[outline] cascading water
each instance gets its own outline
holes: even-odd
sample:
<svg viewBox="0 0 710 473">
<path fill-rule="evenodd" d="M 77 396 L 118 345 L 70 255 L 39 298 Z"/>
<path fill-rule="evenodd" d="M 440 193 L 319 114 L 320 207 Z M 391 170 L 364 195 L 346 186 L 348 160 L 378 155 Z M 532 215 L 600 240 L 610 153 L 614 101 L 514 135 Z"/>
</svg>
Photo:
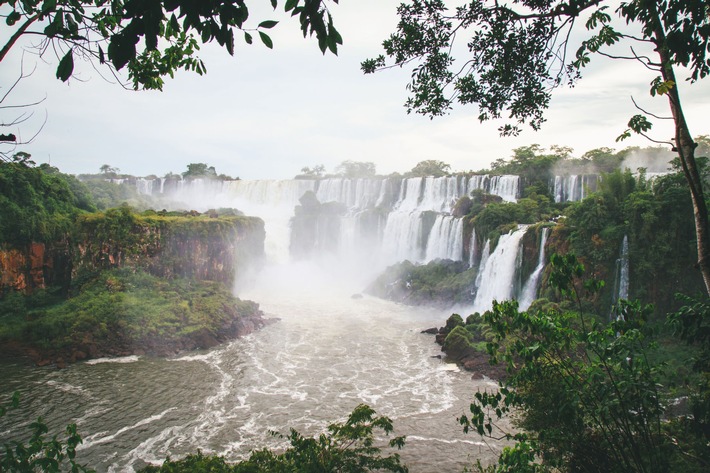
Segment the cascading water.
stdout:
<svg viewBox="0 0 710 473">
<path fill-rule="evenodd" d="M 312 190 L 320 203 L 336 202 L 348 209 L 340 218 L 340 225 L 319 226 L 316 230 L 326 232 L 317 236 L 319 243 L 328 242 L 327 247 L 337 249 L 342 257 L 348 255 L 373 271 L 382 269 L 383 265 L 407 259 L 421 264 L 440 257 L 459 261 L 463 259 L 463 220 L 449 215 L 458 199 L 476 189 L 501 196 L 505 200 L 514 202 L 520 190 L 518 176 L 500 176 L 474 175 L 469 177 L 464 176 L 415 178 L 356 179 L 334 178 L 318 180 L 252 181 L 239 180 L 229 181 L 202 179 L 180 181 L 161 179 L 159 187 L 148 180 L 142 180 L 140 186 L 142 192 L 161 193 L 183 204 L 176 204 L 175 208 L 185 207 L 203 211 L 210 208 L 234 207 L 249 215 L 256 215 L 265 220 L 267 236 L 265 246 L 267 257 L 275 261 L 287 261 L 289 256 L 290 221 L 294 214 L 293 210 L 305 192 Z M 367 262 L 363 261 L 363 254 L 368 255 Z"/>
<path fill-rule="evenodd" d="M 613 296 L 613 305 L 616 305 L 621 299 L 628 299 L 629 293 L 629 252 L 628 239 L 627 235 L 624 235 L 620 251 L 620 255 L 616 262 L 616 267 L 615 290 Z"/>
<path fill-rule="evenodd" d="M 471 239 L 469 245 L 469 268 L 473 268 L 475 264 L 477 256 L 477 251 L 476 232 L 474 227 L 472 230 Z"/>
<path fill-rule="evenodd" d="M 540 277 L 545 266 L 545 246 L 549 230 L 548 226 L 541 229 L 541 238 L 539 250 L 538 264 L 528 279 L 524 286 L 519 299 L 519 309 L 523 311 L 528 309 L 534 300 L 537 294 Z"/>
<path fill-rule="evenodd" d="M 575 175 L 555 176 L 550 185 L 556 203 L 564 202 L 577 201 L 583 200 L 589 191 L 594 192 L 597 188 L 598 182 L 601 176 L 594 174 L 589 174 L 585 175 Z"/>
<path fill-rule="evenodd" d="M 528 226 L 521 225 L 518 229 L 500 237 L 496 247 L 484 264 L 483 259 L 479 271 L 481 280 L 472 309 L 477 312 L 483 312 L 490 309 L 494 300 L 501 301 L 512 299 L 516 296 L 516 279 L 522 259 L 521 250 L 521 241 L 527 230 Z"/>
</svg>

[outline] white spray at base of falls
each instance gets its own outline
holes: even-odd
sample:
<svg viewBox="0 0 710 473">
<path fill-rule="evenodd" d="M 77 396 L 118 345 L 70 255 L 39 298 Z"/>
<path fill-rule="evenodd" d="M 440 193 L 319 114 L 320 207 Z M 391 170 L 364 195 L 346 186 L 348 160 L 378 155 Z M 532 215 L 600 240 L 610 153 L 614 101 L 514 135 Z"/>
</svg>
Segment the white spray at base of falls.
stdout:
<svg viewBox="0 0 710 473">
<path fill-rule="evenodd" d="M 539 250 L 538 264 L 528 279 L 524 286 L 519 299 L 519 309 L 522 311 L 527 310 L 535 299 L 537 294 L 540 277 L 545 266 L 545 246 L 549 230 L 548 226 L 541 229 L 541 238 Z"/>
<path fill-rule="evenodd" d="M 490 309 L 494 300 L 501 301 L 512 299 L 516 296 L 516 277 L 519 273 L 519 269 L 522 260 L 521 247 L 521 241 L 529 226 L 521 225 L 518 229 L 500 237 L 495 249 L 479 270 L 481 282 L 477 292 L 473 307 L 474 312 L 483 312 Z"/>
</svg>

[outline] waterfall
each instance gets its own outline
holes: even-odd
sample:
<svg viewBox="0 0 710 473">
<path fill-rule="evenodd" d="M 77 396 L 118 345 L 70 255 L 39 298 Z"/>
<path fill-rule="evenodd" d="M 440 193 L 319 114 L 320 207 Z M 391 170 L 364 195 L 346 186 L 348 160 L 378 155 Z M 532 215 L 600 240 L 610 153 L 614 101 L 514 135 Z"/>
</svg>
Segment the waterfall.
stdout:
<svg viewBox="0 0 710 473">
<path fill-rule="evenodd" d="M 480 262 L 479 267 L 474 285 L 476 291 L 481 287 L 481 283 L 483 278 L 483 269 L 486 267 L 488 259 L 490 258 L 490 239 L 487 239 L 485 243 L 481 254 L 481 258 Z"/>
<path fill-rule="evenodd" d="M 476 235 L 475 228 L 473 228 L 472 231 L 471 238 L 469 246 L 469 268 L 473 267 L 475 263 L 477 254 L 476 239 Z"/>
<path fill-rule="evenodd" d="M 236 208 L 248 215 L 260 216 L 264 221 L 266 229 L 265 251 L 269 260 L 284 261 L 290 258 L 291 220 L 301 197 L 308 191 L 312 191 L 320 204 L 335 203 L 342 204 L 345 210 L 341 213 L 327 215 L 327 226 L 322 219 L 311 220 L 315 239 L 308 246 L 314 249 L 327 248 L 333 256 L 346 257 L 371 266 L 370 270 L 381 269 L 382 265 L 395 263 L 406 259 L 419 264 L 441 258 L 459 261 L 464 259 L 463 219 L 451 215 L 457 200 L 477 189 L 502 197 L 505 201 L 515 201 L 520 191 L 520 180 L 518 176 L 461 175 L 448 177 L 374 178 L 353 179 L 345 178 L 282 180 L 225 180 L 202 178 L 185 180 L 180 178 L 138 179 L 119 182 L 134 185 L 141 193 L 164 196 L 160 205 L 176 209 L 205 211 L 209 209 Z M 473 241 L 473 254 L 469 256 L 469 264 L 476 264 L 479 256 Z M 174 204 L 167 204 L 169 198 Z"/>
<path fill-rule="evenodd" d="M 616 267 L 615 290 L 613 296 L 613 304 L 615 305 L 622 299 L 628 299 L 629 285 L 629 257 L 628 238 L 626 234 L 622 241 L 620 252 L 620 256 L 616 261 Z"/>
<path fill-rule="evenodd" d="M 523 288 L 519 301 L 519 310 L 527 310 L 535 299 L 537 295 L 539 279 L 545 266 L 545 246 L 549 230 L 548 226 L 541 229 L 541 238 L 539 250 L 538 264 L 528 279 Z"/>
<path fill-rule="evenodd" d="M 480 283 L 474 302 L 473 311 L 482 312 L 491 309 L 493 300 L 502 301 L 511 299 L 515 297 L 516 279 L 521 262 L 521 241 L 529 226 L 521 225 L 518 229 L 505 235 L 501 235 L 497 246 L 484 263 L 483 258 L 479 271 Z"/>
<path fill-rule="evenodd" d="M 579 201 L 584 199 L 587 195 L 587 190 L 595 191 L 600 177 L 595 174 L 589 174 L 585 175 L 577 175 L 555 176 L 550 183 L 550 188 L 553 194 L 555 203 Z"/>
<path fill-rule="evenodd" d="M 437 259 L 463 260 L 463 219 L 445 215 L 438 215 L 428 237 L 426 248 L 425 261 L 431 261 Z"/>
</svg>

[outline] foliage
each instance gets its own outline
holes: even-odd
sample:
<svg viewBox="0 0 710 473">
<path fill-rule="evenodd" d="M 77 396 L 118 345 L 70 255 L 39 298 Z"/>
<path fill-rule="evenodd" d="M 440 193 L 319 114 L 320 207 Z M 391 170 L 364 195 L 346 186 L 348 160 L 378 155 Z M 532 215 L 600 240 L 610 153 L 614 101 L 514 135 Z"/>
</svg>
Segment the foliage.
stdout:
<svg viewBox="0 0 710 473">
<path fill-rule="evenodd" d="M 215 41 L 233 56 L 235 49 L 235 39 L 239 34 L 247 44 L 253 43 L 253 33 L 257 33 L 262 43 L 270 49 L 274 43 L 266 32 L 278 23 L 272 20 L 262 21 L 254 27 L 249 26 L 249 9 L 246 2 L 221 1 L 197 2 L 181 0 L 143 2 L 132 0 L 121 2 L 106 0 L 27 0 L 23 1 L 5 0 L 0 2 L 7 25 L 11 29 L 0 52 L 0 63 L 22 35 L 37 35 L 41 38 L 37 49 L 41 55 L 49 49 L 62 55 L 56 71 L 57 78 L 66 82 L 73 73 L 75 57 L 110 65 L 117 71 L 125 67 L 134 88 L 162 89 L 165 75 L 171 77 L 180 69 L 204 74 L 206 68 L 197 55 L 200 44 Z M 323 0 L 289 0 L 284 3 L 284 11 L 298 17 L 303 36 L 315 34 L 322 52 L 329 51 L 337 54 L 337 46 L 342 44 L 342 38 L 333 25 L 331 16 Z M 270 0 L 271 7 L 277 8 L 279 0 Z"/>
<path fill-rule="evenodd" d="M 680 296 L 686 305 L 668 317 L 668 322 L 680 338 L 687 346 L 695 347 L 699 350 L 692 361 L 692 369 L 698 375 L 691 381 L 689 398 L 690 406 L 689 415 L 674 418 L 669 425 L 669 429 L 672 435 L 680 439 L 686 452 L 679 462 L 678 470 L 692 471 L 693 467 L 702 472 L 702 468 L 697 468 L 698 463 L 706 468 L 710 463 L 710 453 L 707 448 L 710 438 L 710 300 L 706 297 L 697 299 Z"/>
<path fill-rule="evenodd" d="M 374 163 L 370 162 L 362 162 L 347 160 L 339 164 L 336 168 L 336 174 L 346 178 L 365 178 L 374 177 L 376 174 L 376 168 Z"/>
<path fill-rule="evenodd" d="M 504 134 L 518 134 L 523 123 L 537 130 L 544 121 L 543 112 L 549 105 L 552 90 L 564 84 L 573 85 L 581 75 L 581 71 L 590 61 L 590 55 L 624 40 L 631 42 L 637 38 L 615 30 L 608 11 L 612 1 L 581 2 L 574 0 L 548 1 L 524 1 L 501 5 L 495 0 L 477 0 L 452 10 L 441 0 L 413 0 L 398 7 L 400 19 L 396 32 L 383 42 L 385 54 L 397 65 L 404 65 L 413 61 L 417 63 L 408 88 L 412 95 L 407 101 L 408 110 L 432 116 L 444 114 L 456 100 L 462 104 L 478 104 L 480 121 L 499 118 L 507 111 L 511 122 L 498 129 Z M 665 0 L 651 2 L 623 1 L 615 13 L 628 23 L 638 23 L 642 29 L 642 39 L 668 51 L 670 63 L 689 67 L 693 81 L 706 76 L 710 71 L 710 64 L 706 59 L 709 33 L 706 6 L 701 0 Z M 468 56 L 463 67 L 457 64 L 451 53 L 455 41 L 466 37 Z M 568 42 L 569 35 L 577 32 L 577 25 L 587 30 L 588 37 L 574 55 Z M 362 62 L 362 68 L 367 74 L 387 66 L 385 55 Z M 659 38 L 653 29 L 659 25 L 665 32 L 666 38 Z M 587 16 L 586 24 L 578 21 L 584 12 Z M 654 90 L 666 84 L 662 80 Z"/>
<path fill-rule="evenodd" d="M 47 350 L 61 351 L 83 347 L 89 340 L 103 350 L 127 347 L 160 348 L 159 344 L 169 344 L 204 330 L 215 335 L 238 318 L 251 316 L 258 313 L 257 304 L 237 299 L 224 286 L 215 282 L 159 278 L 143 272 L 129 269 L 115 269 L 102 272 L 84 282 L 75 296 L 58 303 L 26 309 L 22 312 L 10 311 L 2 314 L 3 326 L 0 337 L 5 340 L 21 340 Z"/>
<path fill-rule="evenodd" d="M 398 452 L 387 456 L 381 455 L 381 447 L 375 446 L 375 431 L 380 430 L 389 435 L 394 430 L 390 418 L 375 415 L 375 411 L 367 405 L 361 404 L 354 409 L 345 422 L 331 424 L 328 428 L 328 432 L 315 437 L 305 437 L 293 428 L 287 438 L 291 446 L 283 452 L 278 454 L 265 449 L 253 452 L 248 459 L 232 465 L 218 457 L 207 457 L 199 453 L 178 461 L 167 460 L 161 467 L 146 467 L 141 473 L 184 473 L 219 472 L 248 473 L 328 472 L 361 473 L 372 471 L 385 471 L 405 473 L 409 470 L 401 464 Z M 389 447 L 400 449 L 404 446 L 405 437 L 395 437 L 388 442 Z"/>
<path fill-rule="evenodd" d="M 55 168 L 45 165 L 34 167 L 26 163 L 16 162 L 0 162 L 0 241 L 22 246 L 31 242 L 47 242 L 61 240 L 71 231 L 73 218 L 84 212 L 96 210 L 87 188 L 73 177 L 61 173 Z"/>
<path fill-rule="evenodd" d="M 531 196 L 522 198 L 515 202 L 490 202 L 482 208 L 474 205 L 468 215 L 473 217 L 472 221 L 478 235 L 482 235 L 486 238 L 494 238 L 502 232 L 507 232 L 511 227 L 520 224 L 532 224 L 537 222 L 549 220 L 553 214 L 553 203 L 548 195 L 529 194 Z"/>
<path fill-rule="evenodd" d="M 580 304 L 580 291 L 599 287 L 594 281 L 581 282 L 584 269 L 573 256 L 553 257 L 553 279 L 556 285 L 577 303 L 577 312 L 542 310 L 519 312 L 515 301 L 495 303 L 493 309 L 482 316 L 493 332 L 495 338 L 487 345 L 492 362 L 503 361 L 511 377 L 494 393 L 477 393 L 471 407 L 471 415 L 459 418 L 466 431 L 472 429 L 484 436 L 492 435 L 495 421 L 513 410 L 520 414 L 519 426 L 526 432 L 508 436 L 518 444 L 504 451 L 494 471 L 586 471 L 593 472 L 668 471 L 669 454 L 677 453 L 662 433 L 661 420 L 664 404 L 659 388 L 661 367 L 650 364 L 647 355 L 653 347 L 653 335 L 646 324 L 649 308 L 623 301 L 618 305 L 615 320 L 604 324 L 584 314 Z"/>
<path fill-rule="evenodd" d="M 62 471 L 81 472 L 94 472 L 75 461 L 77 446 L 82 443 L 81 437 L 78 433 L 76 424 L 71 424 L 66 427 L 66 440 L 59 440 L 56 435 L 49 439 L 45 438 L 48 431 L 48 427 L 41 418 L 30 424 L 31 436 L 27 443 L 16 440 L 9 444 L 5 444 L 0 455 L 0 472 L 15 473 L 26 473 L 38 471 L 49 473 L 58 473 Z M 7 404 L 0 406 L 0 418 L 6 415 L 9 410 L 16 410 L 19 406 L 19 393 L 16 392 Z"/>
<path fill-rule="evenodd" d="M 369 285 L 366 291 L 376 296 L 412 305 L 426 304 L 430 305 L 449 306 L 462 302 L 470 302 L 471 297 L 470 288 L 475 278 L 475 270 L 470 270 L 465 262 L 446 260 L 436 260 L 422 265 L 416 265 L 408 261 L 402 262 L 389 267 Z"/>
<path fill-rule="evenodd" d="M 561 240 L 569 243 L 571 248 L 584 262 L 591 274 L 598 278 L 614 280 L 610 270 L 614 268 L 624 235 L 628 236 L 631 263 L 632 296 L 655 303 L 662 313 L 677 305 L 667 287 L 682 287 L 688 294 L 700 290 L 702 282 L 698 271 L 693 269 L 695 253 L 695 230 L 692 223 L 692 205 L 683 176 L 677 173 L 670 174 L 648 181 L 643 175 L 636 177 L 627 170 L 623 172 L 617 170 L 603 175 L 596 191 L 580 202 L 571 203 L 565 211 L 564 227 L 557 229 L 566 235 Z M 609 306 L 611 297 L 608 292 L 602 292 L 598 308 Z"/>
<path fill-rule="evenodd" d="M 297 175 L 295 179 L 317 179 L 322 178 L 325 173 L 325 165 L 319 164 L 312 167 L 304 166 L 301 170 L 301 174 Z"/>
<path fill-rule="evenodd" d="M 187 165 L 187 171 L 183 172 L 182 175 L 184 179 L 193 178 L 203 178 L 201 177 L 213 178 L 217 176 L 214 166 L 209 166 L 205 163 L 191 163 Z"/>
<path fill-rule="evenodd" d="M 148 196 L 140 194 L 135 186 L 114 183 L 102 178 L 87 178 L 87 176 L 82 176 L 82 182 L 89 191 L 97 209 L 102 211 L 124 205 L 139 209 L 146 209 L 152 207 L 154 204 L 153 200 Z"/>
<path fill-rule="evenodd" d="M 442 161 L 434 160 L 425 160 L 416 164 L 412 170 L 406 173 L 405 177 L 426 177 L 430 176 L 435 177 L 441 177 L 449 175 L 450 165 Z"/>
</svg>

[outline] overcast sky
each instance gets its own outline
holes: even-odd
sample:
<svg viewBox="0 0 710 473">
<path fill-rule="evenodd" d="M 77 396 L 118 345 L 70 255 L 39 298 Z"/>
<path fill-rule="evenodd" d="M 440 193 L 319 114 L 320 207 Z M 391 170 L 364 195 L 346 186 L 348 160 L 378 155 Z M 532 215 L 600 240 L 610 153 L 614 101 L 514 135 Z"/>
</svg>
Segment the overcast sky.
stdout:
<svg viewBox="0 0 710 473">
<path fill-rule="evenodd" d="M 533 144 L 571 146 L 577 156 L 591 149 L 606 146 L 614 148 L 650 144 L 639 137 L 618 144 L 613 141 L 624 129 L 629 117 L 636 113 L 630 98 L 632 94 L 642 107 L 659 114 L 668 114 L 665 98 L 651 98 L 647 90 L 654 74 L 632 61 L 597 61 L 575 88 L 556 91 L 542 132 L 526 131 L 517 138 L 501 138 L 496 131 L 500 123 L 478 123 L 476 107 L 457 107 L 450 115 L 432 120 L 418 115 L 407 115 L 404 104 L 410 70 L 389 70 L 366 76 L 360 72 L 360 62 L 381 52 L 381 41 L 395 30 L 397 1 L 375 0 L 341 0 L 342 4 L 333 8 L 335 23 L 345 40 L 338 57 L 321 55 L 315 40 L 302 39 L 297 21 L 285 18 L 272 32 L 275 48 L 270 51 L 256 40 L 251 46 L 238 42 L 234 58 L 215 45 L 205 45 L 200 54 L 208 69 L 206 77 L 184 72 L 166 82 L 163 92 L 133 92 L 105 80 L 87 64 L 77 65 L 78 75 L 66 84 L 55 79 L 56 58 L 47 55 L 48 64 L 39 62 L 35 74 L 22 82 L 7 102 L 33 101 L 47 97 L 20 131 L 25 139 L 41 125 L 46 114 L 46 125 L 34 142 L 20 149 L 31 153 L 37 163 L 48 162 L 68 173 L 97 172 L 103 163 L 119 168 L 122 172 L 140 176 L 184 171 L 189 163 L 204 162 L 216 167 L 217 172 L 248 179 L 281 179 L 294 177 L 302 167 L 322 164 L 331 172 L 343 160 L 374 161 L 380 174 L 408 171 L 420 160 L 435 159 L 449 163 L 455 171 L 486 169 L 494 159 L 511 157 L 513 148 Z M 696 84 L 681 83 L 681 93 L 692 134 L 710 134 L 710 79 Z M 19 73 L 20 49 L 16 47 L 11 58 L 3 62 L 0 81 L 4 90 Z M 668 140 L 673 134 L 670 125 L 656 121 L 655 138 Z M 269 10 L 252 9 L 254 23 L 279 16 Z M 37 59 L 25 55 L 25 69 L 31 68 Z"/>
</svg>

